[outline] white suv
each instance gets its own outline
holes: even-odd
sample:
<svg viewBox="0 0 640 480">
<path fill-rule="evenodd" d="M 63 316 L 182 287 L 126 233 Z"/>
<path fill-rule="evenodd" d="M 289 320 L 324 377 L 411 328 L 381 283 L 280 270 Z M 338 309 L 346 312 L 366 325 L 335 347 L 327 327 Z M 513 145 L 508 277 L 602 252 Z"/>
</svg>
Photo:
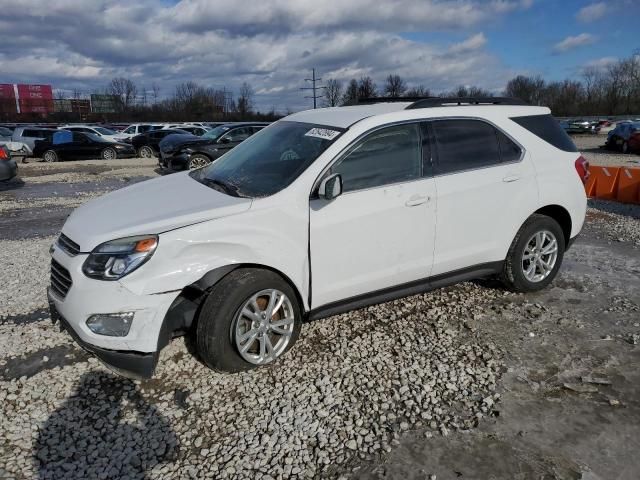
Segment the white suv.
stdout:
<svg viewBox="0 0 640 480">
<path fill-rule="evenodd" d="M 73 212 L 52 249 L 50 300 L 52 315 L 83 346 L 122 374 L 138 377 L 152 376 L 159 352 L 176 333 L 194 334 L 199 354 L 208 367 L 234 372 L 273 362 L 294 345 L 304 319 L 313 319 L 479 277 L 498 275 L 508 288 L 522 292 L 538 290 L 548 285 L 558 273 L 565 251 L 582 229 L 587 204 L 583 184 L 589 167 L 547 108 L 526 106 L 514 100 L 492 98 L 384 103 L 304 111 L 275 122 L 205 168 L 146 181 L 94 199 Z"/>
</svg>

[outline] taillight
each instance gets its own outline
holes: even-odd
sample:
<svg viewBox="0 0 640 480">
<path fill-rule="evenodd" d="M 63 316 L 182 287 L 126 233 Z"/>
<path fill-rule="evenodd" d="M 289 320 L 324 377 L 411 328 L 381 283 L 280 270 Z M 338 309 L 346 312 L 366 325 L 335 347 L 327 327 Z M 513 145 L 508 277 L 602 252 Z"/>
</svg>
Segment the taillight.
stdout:
<svg viewBox="0 0 640 480">
<path fill-rule="evenodd" d="M 0 147 L 0 160 L 8 160 L 9 158 L 9 156 L 6 149 L 4 147 Z"/>
<path fill-rule="evenodd" d="M 589 166 L 589 162 L 581 155 L 575 162 L 575 168 L 580 178 L 585 185 L 590 176 Z"/>
</svg>

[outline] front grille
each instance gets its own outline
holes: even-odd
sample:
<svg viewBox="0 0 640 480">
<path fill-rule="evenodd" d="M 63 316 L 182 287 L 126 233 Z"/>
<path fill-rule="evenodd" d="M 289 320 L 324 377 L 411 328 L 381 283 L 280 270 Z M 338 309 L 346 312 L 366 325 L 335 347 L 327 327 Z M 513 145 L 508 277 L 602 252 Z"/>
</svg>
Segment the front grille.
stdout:
<svg viewBox="0 0 640 480">
<path fill-rule="evenodd" d="M 72 280 L 69 271 L 56 261 L 52 258 L 51 267 L 51 276 L 50 274 L 51 286 L 52 288 L 60 297 L 65 298 L 68 292 L 72 285 Z"/>
<path fill-rule="evenodd" d="M 80 253 L 80 246 L 74 242 L 65 235 L 61 233 L 58 239 L 58 245 L 67 253 L 71 256 L 74 256 Z"/>
</svg>

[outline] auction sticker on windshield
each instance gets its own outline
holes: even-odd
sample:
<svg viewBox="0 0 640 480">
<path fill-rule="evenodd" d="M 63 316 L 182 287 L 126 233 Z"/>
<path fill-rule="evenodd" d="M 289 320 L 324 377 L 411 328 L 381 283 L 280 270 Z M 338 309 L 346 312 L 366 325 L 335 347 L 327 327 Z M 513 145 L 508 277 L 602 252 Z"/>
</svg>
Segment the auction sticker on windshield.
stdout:
<svg viewBox="0 0 640 480">
<path fill-rule="evenodd" d="M 304 136 L 308 136 L 320 138 L 328 140 L 332 140 L 342 132 L 338 131 L 329 129 L 319 128 L 316 127 L 309 130 Z"/>
</svg>

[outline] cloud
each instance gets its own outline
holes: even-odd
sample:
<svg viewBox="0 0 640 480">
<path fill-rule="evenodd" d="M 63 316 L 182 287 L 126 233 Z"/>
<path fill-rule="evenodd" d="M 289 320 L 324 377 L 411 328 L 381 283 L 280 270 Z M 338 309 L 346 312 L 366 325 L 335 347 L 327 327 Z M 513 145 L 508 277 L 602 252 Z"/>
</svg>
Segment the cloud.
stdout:
<svg viewBox="0 0 640 480">
<path fill-rule="evenodd" d="M 593 35 L 586 33 L 582 33 L 575 36 L 568 36 L 563 40 L 557 43 L 553 47 L 553 51 L 556 53 L 561 53 L 566 52 L 573 49 L 591 44 L 595 42 L 595 38 Z"/>
<path fill-rule="evenodd" d="M 588 5 L 582 8 L 577 12 L 576 17 L 579 21 L 587 23 L 592 22 L 601 18 L 607 13 L 607 6 L 605 2 L 599 2 Z"/>
<path fill-rule="evenodd" d="M 618 57 L 609 56 L 603 57 L 586 62 L 582 67 L 582 70 L 592 69 L 603 70 L 615 63 L 619 61 Z"/>
<path fill-rule="evenodd" d="M 487 40 L 483 33 L 479 33 L 474 35 L 459 43 L 454 44 L 449 48 L 449 52 L 454 53 L 459 53 L 468 52 L 480 49 L 486 45 Z"/>
<path fill-rule="evenodd" d="M 397 0 L 386 2 L 371 0 L 301 0 L 237 1 L 232 4 L 218 0 L 183 0 L 175 4 L 160 0 L 139 0 L 133 3 L 122 0 L 0 0 L 0 29 L 3 33 L 0 61 L 3 81 L 21 83 L 52 83 L 54 89 L 69 90 L 77 88 L 88 94 L 104 88 L 113 76 L 125 76 L 135 81 L 139 90 L 150 89 L 152 82 L 161 86 L 160 96 L 169 96 L 178 83 L 191 80 L 210 87 L 237 90 L 243 81 L 251 83 L 256 93 L 256 104 L 261 110 L 275 106 L 279 110 L 309 108 L 300 89 L 313 66 L 323 79 L 336 78 L 344 81 L 370 74 L 381 88 L 386 75 L 397 72 L 411 85 L 421 84 L 435 91 L 450 90 L 459 84 L 475 84 L 493 90 L 500 89 L 510 73 L 496 57 L 484 50 L 487 40 L 483 33 L 476 33 L 446 49 L 434 43 L 406 39 L 397 33 L 435 29 L 466 33 L 475 26 L 530 5 L 529 0 Z"/>
</svg>

